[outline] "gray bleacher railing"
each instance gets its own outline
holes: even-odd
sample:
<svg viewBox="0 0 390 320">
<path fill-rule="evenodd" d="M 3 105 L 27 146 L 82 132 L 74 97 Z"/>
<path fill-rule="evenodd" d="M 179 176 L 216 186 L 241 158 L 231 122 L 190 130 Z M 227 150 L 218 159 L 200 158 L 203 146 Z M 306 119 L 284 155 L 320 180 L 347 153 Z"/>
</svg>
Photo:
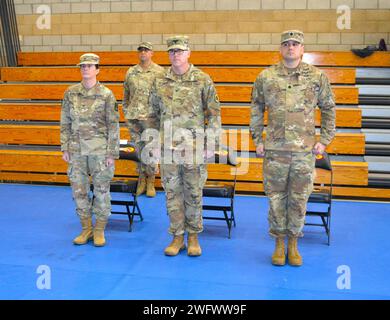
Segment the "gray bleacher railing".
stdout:
<svg viewBox="0 0 390 320">
<path fill-rule="evenodd" d="M 20 51 L 19 33 L 18 32 L 17 25 L 14 2 L 13 0 L 0 0 L 0 21 L 1 19 L 0 28 L 1 33 L 0 42 L 0 66 L 17 66 L 17 52 Z"/>
</svg>

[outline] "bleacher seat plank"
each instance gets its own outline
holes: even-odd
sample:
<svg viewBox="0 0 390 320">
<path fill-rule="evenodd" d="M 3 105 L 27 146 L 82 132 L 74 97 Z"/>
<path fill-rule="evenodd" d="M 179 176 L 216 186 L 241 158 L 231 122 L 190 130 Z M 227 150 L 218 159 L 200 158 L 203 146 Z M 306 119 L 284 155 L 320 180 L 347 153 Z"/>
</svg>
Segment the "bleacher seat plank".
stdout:
<svg viewBox="0 0 390 320">
<path fill-rule="evenodd" d="M 251 98 L 252 86 L 244 86 L 222 85 L 217 85 L 216 87 L 220 101 L 225 102 L 250 102 Z M 337 87 L 333 86 L 332 88 L 335 98 L 337 104 L 358 104 L 358 88 L 354 87 Z"/>
<path fill-rule="evenodd" d="M 381 188 L 365 187 L 367 188 L 361 187 L 351 187 L 339 186 L 335 186 L 333 190 L 333 194 L 336 196 L 352 197 L 367 198 L 386 199 L 390 199 L 390 189 L 388 188 Z"/>
<path fill-rule="evenodd" d="M 250 106 L 222 106 L 221 113 L 222 123 L 226 125 L 249 125 L 250 121 Z M 357 108 L 350 108 L 336 107 L 336 127 L 342 127 L 361 128 L 362 122 L 362 113 L 361 109 Z M 316 109 L 315 120 L 316 126 L 320 126 L 321 116 L 320 110 L 318 108 Z M 264 118 L 264 123 L 267 124 L 268 114 L 266 110 Z M 1 104 L 0 109 L 1 111 Z"/>
<path fill-rule="evenodd" d="M 360 155 L 364 155 L 365 151 L 365 135 L 362 133 L 346 133 L 336 132 L 335 138 L 333 140 L 327 147 L 326 151 L 333 154 L 345 154 Z M 229 145 L 233 147 L 236 150 L 244 151 L 248 150 L 247 143 L 249 147 L 249 151 L 255 152 L 255 146 L 249 132 L 242 131 L 234 132 L 233 130 L 229 130 L 230 132 L 229 136 L 225 139 L 229 139 Z M 319 134 L 317 134 L 317 139 L 319 139 Z M 262 137 L 265 138 L 265 132 Z"/>
<path fill-rule="evenodd" d="M 368 164 L 365 162 L 354 162 L 332 161 L 334 176 L 334 185 L 349 185 L 366 186 L 368 182 Z M 264 160 L 255 158 L 249 158 L 249 163 L 248 172 L 245 174 L 238 174 L 237 177 L 237 181 L 240 182 L 258 181 L 259 182 L 263 180 L 262 169 Z M 208 165 L 208 180 L 234 180 L 234 174 L 233 176 L 234 169 L 226 165 L 216 164 Z M 238 165 L 238 173 L 240 173 L 240 169 L 245 172 L 247 169 L 245 163 Z M 318 176 L 315 183 L 326 183 L 327 181 Z M 221 166 L 225 166 L 225 168 L 221 168 Z M 237 159 L 243 159 L 242 157 Z"/>
<path fill-rule="evenodd" d="M 0 103 L 0 120 L 6 120 L 29 121 L 29 120 L 36 121 L 60 121 L 61 113 L 61 104 L 57 103 Z"/>
<path fill-rule="evenodd" d="M 261 72 L 265 69 L 264 67 L 260 68 L 249 67 L 243 68 L 235 67 L 223 68 L 202 67 L 201 69 L 207 73 L 208 73 L 215 83 L 253 83 L 256 79 L 260 72 Z M 356 84 L 356 70 L 351 68 L 321 68 L 329 78 L 330 82 L 333 84 Z"/>
<path fill-rule="evenodd" d="M 25 182 L 46 183 L 65 184 L 70 183 L 66 174 L 56 174 L 52 173 L 47 174 L 33 173 L 7 172 L 0 172 L 0 181 L 11 182 Z M 390 189 L 385 189 L 362 187 L 353 187 L 334 186 L 333 191 L 334 196 L 353 198 L 378 198 L 378 194 L 383 199 L 390 199 Z M 237 193 L 264 193 L 263 182 L 243 182 L 239 181 L 236 185 L 236 189 Z M 121 177 L 114 177 L 114 180 L 134 180 L 137 178 Z M 156 181 L 156 185 L 160 190 L 162 189 L 160 180 L 157 177 Z"/>
<path fill-rule="evenodd" d="M 333 186 L 333 196 L 339 197 L 358 198 L 364 198 L 379 199 L 377 198 L 386 199 L 390 199 L 390 189 L 379 188 L 361 187 L 355 187 Z M 236 190 L 239 194 L 240 192 L 247 193 L 264 193 L 264 188 L 263 183 L 241 182 L 236 183 Z"/>
<path fill-rule="evenodd" d="M 1 73 L 1 80 L 4 81 L 16 82 L 20 81 L 29 82 L 78 82 L 81 78 L 79 68 L 75 67 L 5 67 L 0 69 Z M 201 69 L 210 75 L 215 83 L 254 83 L 258 74 L 265 68 L 248 67 L 244 68 L 234 67 L 202 67 Z M 356 80 L 356 70 L 351 68 L 322 68 L 327 75 L 331 83 L 336 84 L 355 84 Z M 113 66 L 109 67 L 101 66 L 98 77 L 99 81 L 106 82 L 123 82 L 128 67 L 121 67 Z"/>
<path fill-rule="evenodd" d="M 33 145 L 60 145 L 60 131 L 59 126 L 30 125 L 0 125 L 0 144 Z"/>
<path fill-rule="evenodd" d="M 70 183 L 66 174 L 60 174 L 52 173 L 46 174 L 19 172 L 0 172 L 0 181 L 5 182 L 19 182 L 26 183 L 24 182 L 43 183 L 51 183 L 55 184 L 64 183 Z"/>
<path fill-rule="evenodd" d="M 18 120 L 51 121 L 60 121 L 61 104 L 57 103 L 0 103 L 0 120 Z M 221 112 L 222 124 L 227 125 L 249 125 L 250 121 L 250 106 L 227 106 L 221 105 Z M 342 127 L 361 128 L 362 112 L 360 108 L 350 108 L 336 107 L 336 127 Z M 320 110 L 316 109 L 316 126 L 320 126 Z M 123 122 L 124 120 L 121 103 L 119 106 L 121 116 L 120 121 Z M 267 111 L 265 117 L 265 125 L 267 122 Z"/>
<path fill-rule="evenodd" d="M 280 59 L 279 52 L 275 51 L 191 51 L 190 62 L 196 65 L 202 65 L 206 66 L 217 65 L 224 66 L 228 65 L 245 66 L 267 66 L 277 63 Z M 371 55 L 365 58 L 359 57 L 349 51 L 343 52 L 305 52 L 303 59 L 306 62 L 318 66 L 325 66 L 364 67 L 390 67 L 390 52 L 375 52 Z M 18 66 L 47 66 L 70 65 L 76 65 L 79 61 L 79 56 L 86 52 L 18 52 Z M 137 52 L 133 51 L 131 52 L 119 51 L 117 52 L 94 52 L 100 56 L 100 61 L 101 65 L 133 65 L 139 62 Z M 157 50 L 154 54 L 154 61 L 159 64 L 164 65 L 169 65 L 169 60 L 167 52 Z"/>
<path fill-rule="evenodd" d="M 69 86 L 69 84 L 0 84 L 0 99 L 21 99 L 44 100 L 62 100 L 65 91 Z M 251 96 L 252 86 L 248 85 L 217 85 L 216 87 L 220 101 L 223 102 L 251 102 Z M 335 95 L 336 103 L 341 104 L 358 104 L 358 88 L 354 87 L 341 87 L 333 86 L 332 89 Z M 122 84 L 106 84 L 113 92 L 117 100 L 123 100 L 123 88 Z"/>
<path fill-rule="evenodd" d="M 42 104 L 36 103 L 32 104 L 14 103 L 0 103 L 0 120 L 30 120 L 53 121 L 59 121 L 61 108 L 60 104 Z M 249 125 L 250 119 L 250 106 L 221 106 L 221 110 L 222 124 L 227 125 Z M 360 128 L 361 124 L 362 114 L 361 109 L 355 108 L 348 108 L 336 107 L 336 127 L 347 127 Z M 320 126 L 320 110 L 316 109 L 316 126 Z M 123 122 L 124 120 L 121 104 L 119 106 L 121 116 L 120 121 Z M 265 124 L 267 124 L 267 111 L 265 114 Z"/>
<path fill-rule="evenodd" d="M 60 121 L 61 115 L 61 103 L 0 103 L 0 120 L 34 121 Z M 121 104 L 119 104 L 120 119 L 121 123 L 125 121 Z"/>
<path fill-rule="evenodd" d="M 17 81 L 34 82 L 79 82 L 81 79 L 80 69 L 77 67 L 5 67 L 1 68 L 1 81 L 12 81 L 19 82 Z M 112 82 L 123 82 L 128 67 L 124 66 L 101 66 L 98 78 L 99 81 Z"/>
<path fill-rule="evenodd" d="M 20 150 L 0 150 L 0 173 L 9 172 L 13 171 L 23 173 L 51 173 L 62 174 L 66 173 L 67 165 L 62 159 L 60 151 L 42 151 Z M 352 185 L 363 186 L 367 185 L 368 177 L 368 165 L 364 162 L 348 162 L 332 161 L 334 173 L 334 184 L 352 186 Z M 248 162 L 240 164 L 239 168 L 244 174 L 237 174 L 237 181 L 245 181 L 258 182 L 262 181 L 262 159 L 254 159 L 250 158 Z M 208 166 L 208 179 L 213 180 L 233 180 L 234 176 L 230 172 L 230 167 L 222 164 L 214 164 Z M 126 176 L 137 176 L 135 163 L 125 160 L 117 160 L 115 175 Z"/>
<path fill-rule="evenodd" d="M 13 181 L 24 182 L 38 182 L 40 183 L 69 184 L 69 180 L 66 173 L 46 173 L 40 174 L 42 173 L 8 172 L 0 172 L 0 181 L 13 182 Z M 122 180 L 120 181 L 136 180 L 138 177 L 124 177 L 118 176 L 113 178 L 113 180 Z M 156 187 L 162 188 L 160 181 L 157 178 L 155 183 Z"/>
<path fill-rule="evenodd" d="M 29 145 L 60 145 L 60 128 L 56 125 L 51 125 L 47 126 L 43 125 L 0 125 L 0 144 L 6 144 Z M 332 142 L 327 148 L 328 153 L 345 154 L 352 154 L 359 155 L 364 154 L 365 148 L 365 137 L 363 133 L 336 133 L 335 139 Z M 248 131 L 249 130 L 238 130 L 230 129 L 225 131 L 225 141 L 236 150 L 243 151 L 255 151 L 255 146 Z M 121 126 L 120 131 L 121 139 L 125 139 L 128 140 L 130 138 L 129 133 L 127 128 Z"/>
</svg>

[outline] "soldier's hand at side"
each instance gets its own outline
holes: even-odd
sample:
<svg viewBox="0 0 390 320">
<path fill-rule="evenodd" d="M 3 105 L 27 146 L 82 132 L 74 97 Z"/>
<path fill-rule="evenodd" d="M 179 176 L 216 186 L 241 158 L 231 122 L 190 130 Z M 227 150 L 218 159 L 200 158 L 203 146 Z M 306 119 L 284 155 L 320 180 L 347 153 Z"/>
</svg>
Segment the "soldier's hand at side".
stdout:
<svg viewBox="0 0 390 320">
<path fill-rule="evenodd" d="M 317 142 L 314 146 L 312 151 L 315 155 L 322 154 L 323 154 L 326 148 L 326 146 L 319 142 Z"/>
<path fill-rule="evenodd" d="M 264 146 L 265 145 L 261 144 L 260 145 L 256 147 L 256 156 L 259 157 L 264 157 L 265 153 Z"/>
<path fill-rule="evenodd" d="M 107 157 L 106 160 L 106 166 L 108 167 L 113 166 L 115 161 L 114 158 L 110 157 Z"/>
<path fill-rule="evenodd" d="M 62 159 L 66 162 L 69 162 L 70 160 L 70 155 L 68 151 L 64 151 L 62 155 Z"/>
</svg>

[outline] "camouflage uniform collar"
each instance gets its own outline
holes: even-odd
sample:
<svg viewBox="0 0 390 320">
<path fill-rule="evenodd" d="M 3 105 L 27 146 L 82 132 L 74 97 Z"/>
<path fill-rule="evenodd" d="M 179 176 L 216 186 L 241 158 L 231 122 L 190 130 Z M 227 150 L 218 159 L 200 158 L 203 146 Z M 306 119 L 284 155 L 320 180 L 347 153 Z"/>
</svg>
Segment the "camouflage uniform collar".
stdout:
<svg viewBox="0 0 390 320">
<path fill-rule="evenodd" d="M 153 70 L 155 68 L 156 64 L 152 61 L 150 65 L 149 65 L 147 69 L 143 69 L 140 65 L 140 64 L 135 65 L 135 67 L 134 67 L 136 71 L 137 72 L 141 73 L 145 72 L 149 72 Z"/>
<path fill-rule="evenodd" d="M 97 83 L 92 88 L 88 89 L 86 89 L 83 85 L 81 81 L 80 83 L 79 90 L 78 90 L 80 94 L 89 96 L 96 95 L 100 94 L 101 85 L 99 81 L 97 81 Z"/>
<path fill-rule="evenodd" d="M 172 70 L 172 67 L 168 68 L 166 75 L 166 78 L 176 81 L 180 80 L 181 81 L 196 81 L 195 72 L 196 68 L 192 65 L 194 64 L 189 64 L 190 67 L 189 68 L 186 73 L 182 74 L 184 75 L 179 75 L 175 74 Z"/>
<path fill-rule="evenodd" d="M 296 74 L 297 75 L 301 75 L 304 71 L 304 69 L 306 65 L 306 63 L 302 62 L 302 59 L 299 64 L 295 70 L 291 73 L 289 74 L 287 66 L 286 68 L 281 60 L 277 66 L 278 74 L 281 75 L 288 76 Z"/>
</svg>

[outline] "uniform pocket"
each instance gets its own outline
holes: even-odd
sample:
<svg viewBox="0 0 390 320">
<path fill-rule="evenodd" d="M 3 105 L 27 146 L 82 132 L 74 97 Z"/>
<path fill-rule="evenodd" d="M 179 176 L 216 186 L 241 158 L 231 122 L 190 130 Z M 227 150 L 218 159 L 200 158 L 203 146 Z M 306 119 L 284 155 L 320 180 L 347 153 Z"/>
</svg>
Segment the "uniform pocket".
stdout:
<svg viewBox="0 0 390 320">
<path fill-rule="evenodd" d="M 316 106 L 318 101 L 319 85 L 318 83 L 314 82 L 309 82 L 305 84 L 300 86 L 301 97 L 302 101 L 305 106 Z"/>
<path fill-rule="evenodd" d="M 266 81 L 264 84 L 264 89 L 263 87 L 264 93 L 265 103 L 268 108 L 277 108 L 280 104 L 284 102 L 284 100 L 285 90 L 282 90 L 282 87 L 277 80 L 269 80 L 271 81 Z"/>
<path fill-rule="evenodd" d="M 271 151 L 266 151 L 263 164 L 263 171 L 264 189 L 266 194 L 273 192 L 282 192 L 286 190 L 287 180 L 288 179 L 289 161 L 288 157 L 282 155 L 277 152 Z"/>
</svg>

